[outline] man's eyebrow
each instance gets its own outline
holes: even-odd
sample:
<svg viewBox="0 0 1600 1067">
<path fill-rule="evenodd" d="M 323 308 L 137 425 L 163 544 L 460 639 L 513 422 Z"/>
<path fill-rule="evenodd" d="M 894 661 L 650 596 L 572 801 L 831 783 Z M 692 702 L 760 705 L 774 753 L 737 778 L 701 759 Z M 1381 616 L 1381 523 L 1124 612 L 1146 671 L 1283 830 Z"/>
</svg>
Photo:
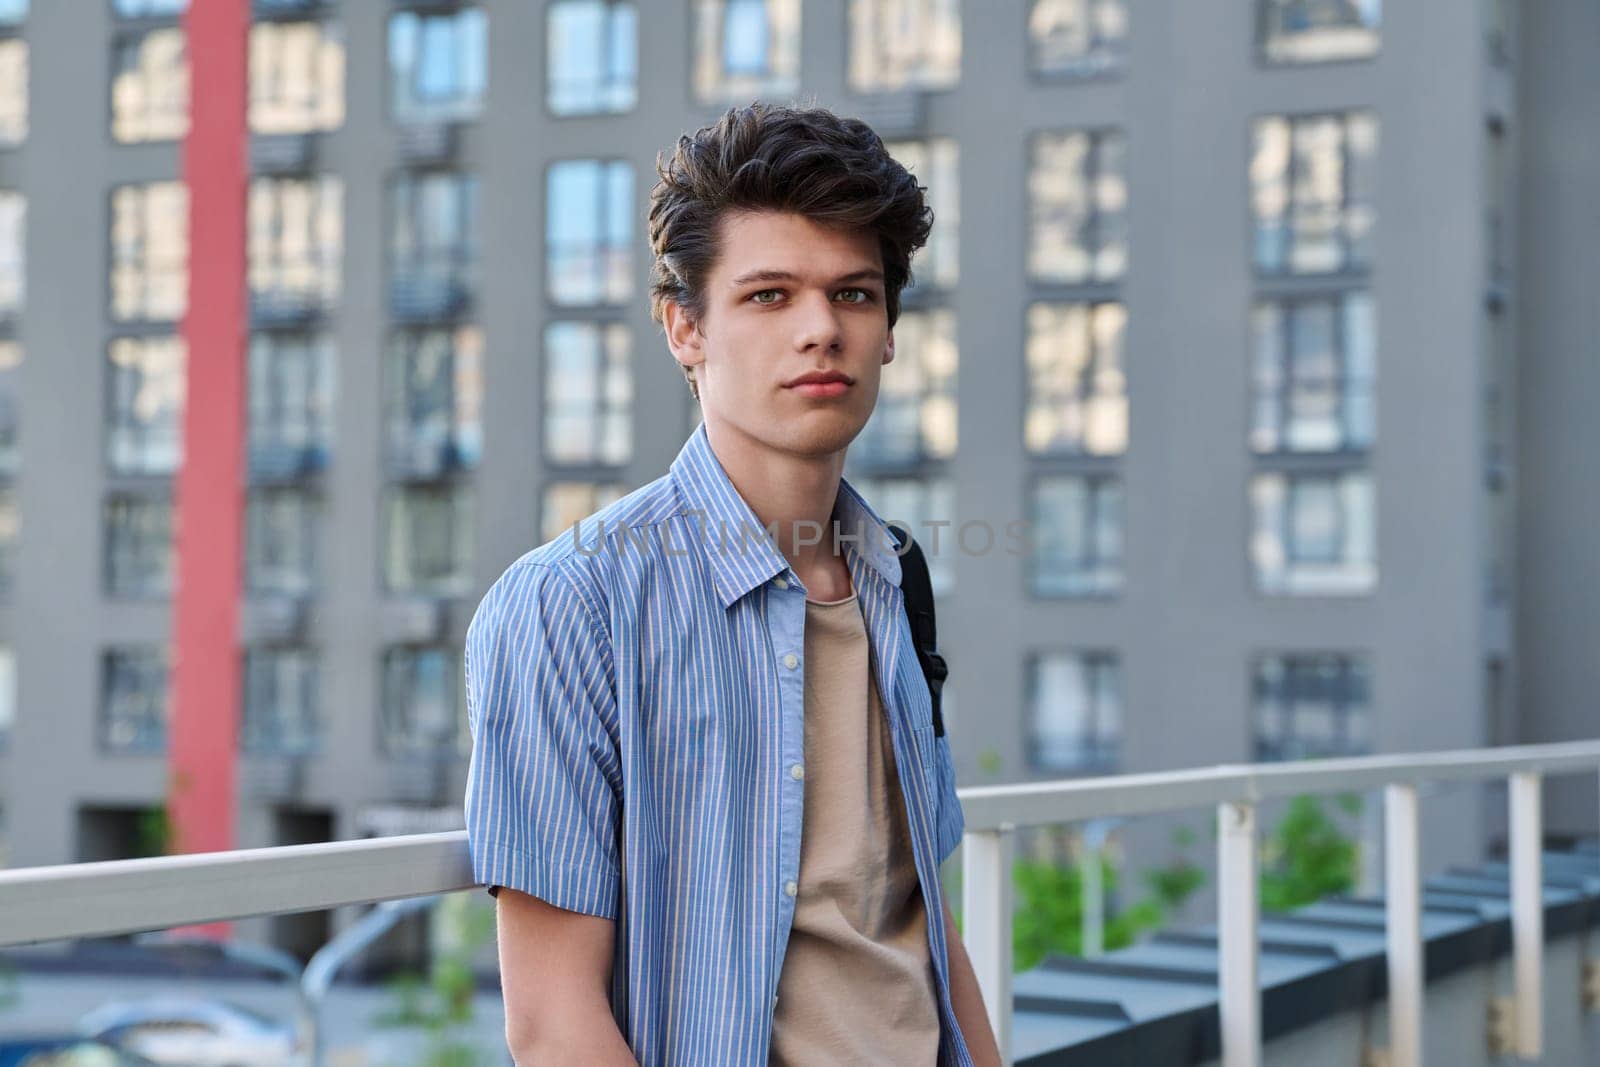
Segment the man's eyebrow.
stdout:
<svg viewBox="0 0 1600 1067">
<path fill-rule="evenodd" d="M 791 272 L 773 269 L 758 269 L 742 274 L 730 282 L 730 288 L 738 288 L 755 282 L 796 281 L 800 279 Z M 880 282 L 884 280 L 883 272 L 874 268 L 864 268 L 835 278 L 833 284 L 838 285 L 854 282 L 871 280 Z"/>
</svg>

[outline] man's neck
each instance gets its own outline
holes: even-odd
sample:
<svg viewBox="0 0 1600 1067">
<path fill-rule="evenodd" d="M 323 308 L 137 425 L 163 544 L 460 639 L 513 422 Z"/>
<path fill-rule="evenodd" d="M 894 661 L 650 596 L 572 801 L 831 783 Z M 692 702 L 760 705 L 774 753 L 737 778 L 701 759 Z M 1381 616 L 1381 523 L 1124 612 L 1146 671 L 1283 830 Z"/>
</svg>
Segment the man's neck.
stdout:
<svg viewBox="0 0 1600 1067">
<path fill-rule="evenodd" d="M 764 527 L 776 530 L 776 545 L 814 600 L 840 599 L 850 593 L 848 570 L 837 551 L 831 523 L 845 459 L 845 450 L 826 456 L 808 457 L 783 453 L 761 446 L 734 428 L 706 422 L 706 433 L 711 449 L 733 485 Z"/>
</svg>

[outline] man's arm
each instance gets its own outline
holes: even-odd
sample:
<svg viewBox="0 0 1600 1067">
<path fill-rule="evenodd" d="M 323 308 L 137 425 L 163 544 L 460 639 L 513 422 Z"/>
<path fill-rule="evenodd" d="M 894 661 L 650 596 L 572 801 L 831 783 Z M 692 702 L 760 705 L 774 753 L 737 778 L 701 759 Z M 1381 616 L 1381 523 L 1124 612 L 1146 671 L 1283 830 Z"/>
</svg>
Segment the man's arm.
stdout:
<svg viewBox="0 0 1600 1067">
<path fill-rule="evenodd" d="M 944 903 L 944 919 L 948 952 L 948 966 L 951 1003 L 961 1032 L 977 1067 L 1002 1067 L 999 1050 L 974 971 L 946 899 Z"/>
<path fill-rule="evenodd" d="M 528 894 L 502 887 L 496 893 L 499 959 L 506 1018 L 506 1040 L 518 1067 L 536 1067 L 547 1064 L 593 1064 L 599 1067 L 638 1067 L 618 1027 L 609 1005 L 609 986 L 614 950 L 614 921 L 562 909 Z"/>
</svg>

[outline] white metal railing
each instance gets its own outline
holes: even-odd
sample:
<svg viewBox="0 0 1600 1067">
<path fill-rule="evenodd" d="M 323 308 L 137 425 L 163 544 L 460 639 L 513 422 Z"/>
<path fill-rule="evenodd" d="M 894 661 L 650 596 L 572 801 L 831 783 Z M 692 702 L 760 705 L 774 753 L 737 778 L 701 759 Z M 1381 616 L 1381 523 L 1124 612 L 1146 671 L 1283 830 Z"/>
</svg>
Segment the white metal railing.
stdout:
<svg viewBox="0 0 1600 1067">
<path fill-rule="evenodd" d="M 961 795 L 967 830 L 963 846 L 965 940 L 1006 1062 L 1010 1062 L 1012 888 L 1009 880 L 1016 828 L 1212 807 L 1217 808 L 1220 1017 L 1224 1067 L 1258 1067 L 1261 1061 L 1256 808 L 1261 801 L 1303 794 L 1384 791 L 1387 955 L 1391 1049 L 1393 1067 L 1419 1067 L 1423 1062 L 1423 968 L 1417 786 L 1437 782 L 1509 781 L 1515 1052 L 1526 1059 L 1540 1055 L 1543 924 L 1540 790 L 1543 776 L 1600 771 L 1600 741 L 1249 766 L 963 789 Z M 0 946 L 104 935 L 457 891 L 474 887 L 465 834 L 456 832 L 184 856 L 0 871 Z"/>
<path fill-rule="evenodd" d="M 1390 1056 L 1393 1067 L 1421 1067 L 1424 1061 L 1422 1025 L 1424 972 L 1417 790 L 1424 783 L 1508 780 L 1514 989 L 1514 1053 L 1527 1060 L 1541 1056 L 1543 935 L 1541 783 L 1544 776 L 1600 771 L 1600 742 L 1585 742 L 1243 766 L 1070 781 L 970 788 L 961 792 L 967 832 L 963 847 L 964 936 L 1005 1062 L 1010 1062 L 1012 893 L 1009 876 L 1016 828 L 1085 821 L 1098 817 L 1144 815 L 1215 805 L 1218 815 L 1219 1009 L 1223 1067 L 1259 1067 L 1262 1059 L 1259 969 L 1257 805 L 1262 801 L 1305 794 L 1384 791 L 1385 827 L 1384 859 Z"/>
</svg>

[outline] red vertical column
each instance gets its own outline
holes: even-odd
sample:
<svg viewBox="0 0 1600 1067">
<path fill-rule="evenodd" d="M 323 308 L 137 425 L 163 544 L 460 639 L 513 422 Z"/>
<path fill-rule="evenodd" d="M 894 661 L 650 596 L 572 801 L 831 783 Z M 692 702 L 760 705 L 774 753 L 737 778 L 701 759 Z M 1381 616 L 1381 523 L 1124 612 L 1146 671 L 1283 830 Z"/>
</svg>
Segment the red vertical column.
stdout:
<svg viewBox="0 0 1600 1067">
<path fill-rule="evenodd" d="M 250 0 L 191 0 L 185 21 L 190 72 L 190 129 L 183 146 L 182 168 L 189 195 L 189 272 L 187 313 L 181 326 L 187 349 L 187 398 L 184 409 L 184 458 L 176 483 L 176 586 L 173 617 L 169 802 L 174 834 L 172 851 L 187 853 L 232 849 L 235 831 L 237 739 L 241 696 L 238 627 L 245 492 L 243 456 L 248 308 L 246 298 L 247 64 Z"/>
</svg>

